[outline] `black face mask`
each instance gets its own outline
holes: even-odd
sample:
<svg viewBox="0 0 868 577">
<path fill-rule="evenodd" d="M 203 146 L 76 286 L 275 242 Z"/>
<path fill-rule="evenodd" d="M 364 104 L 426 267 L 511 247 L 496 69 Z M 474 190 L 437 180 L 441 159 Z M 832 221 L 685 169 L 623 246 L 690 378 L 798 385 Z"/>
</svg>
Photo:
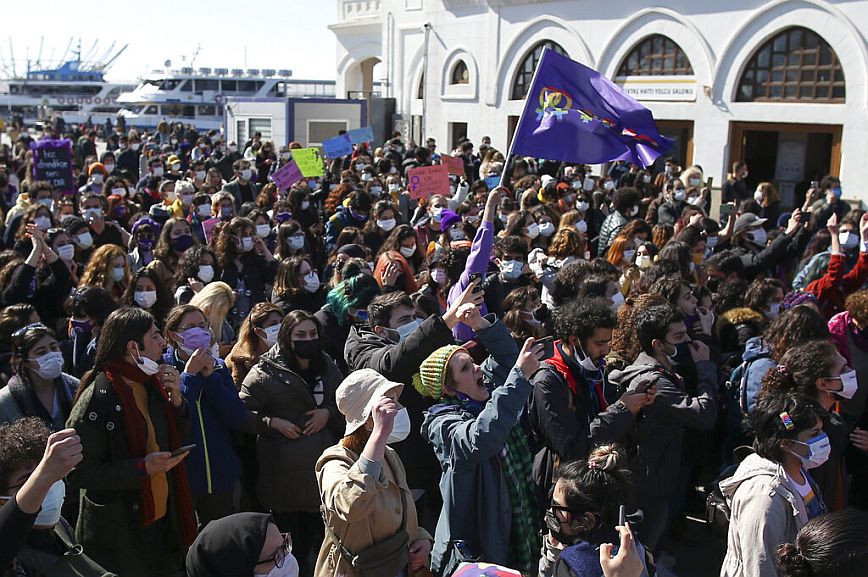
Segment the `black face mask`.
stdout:
<svg viewBox="0 0 868 577">
<path fill-rule="evenodd" d="M 318 339 L 311 340 L 293 341 L 292 346 L 293 351 L 296 356 L 302 359 L 311 359 L 320 354 L 320 344 Z"/>
<path fill-rule="evenodd" d="M 565 546 L 574 544 L 580 540 L 581 540 L 581 536 L 577 534 L 573 535 L 569 535 L 562 532 L 563 523 L 560 522 L 554 511 L 548 509 L 545 514 L 545 520 L 546 526 L 552 537 Z"/>
</svg>

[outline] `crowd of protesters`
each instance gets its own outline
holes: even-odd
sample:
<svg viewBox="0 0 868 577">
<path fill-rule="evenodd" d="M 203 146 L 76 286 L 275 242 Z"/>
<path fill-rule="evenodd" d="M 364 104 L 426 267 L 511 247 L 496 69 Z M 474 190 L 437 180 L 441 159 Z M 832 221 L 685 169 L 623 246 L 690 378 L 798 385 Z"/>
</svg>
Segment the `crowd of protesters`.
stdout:
<svg viewBox="0 0 868 577">
<path fill-rule="evenodd" d="M 748 166 L 738 162 L 723 187 L 726 217 L 716 221 L 704 170 L 663 158 L 657 171 L 617 161 L 598 174 L 588 166 L 505 156 L 484 137 L 478 148 L 466 138 L 448 152 L 464 164 L 445 193 L 416 200 L 407 190 L 407 170 L 442 162 L 435 140 L 417 145 L 395 134 L 381 146 L 360 143 L 349 156 L 325 160 L 323 177 L 305 177 L 286 190 L 271 180 L 302 143 L 277 143 L 256 134 L 248 142 L 227 142 L 220 134 L 164 122 L 149 132 L 119 125 L 106 136 L 84 126 L 23 136 L 0 148 L 0 196 L 3 212 L 0 288 L 0 571 L 15 576 L 187 576 L 450 577 L 462 562 L 495 563 L 528 575 L 632 577 L 673 574 L 672 543 L 718 538 L 722 576 L 856 576 L 867 561 L 866 521 L 868 470 L 868 302 L 868 214 L 841 201 L 841 181 L 824 175 L 790 211 L 770 181 L 748 187 Z M 62 191 L 34 178 L 32 140 L 70 139 L 76 190 Z M 689 531 L 685 515 L 708 516 L 712 532 Z"/>
</svg>

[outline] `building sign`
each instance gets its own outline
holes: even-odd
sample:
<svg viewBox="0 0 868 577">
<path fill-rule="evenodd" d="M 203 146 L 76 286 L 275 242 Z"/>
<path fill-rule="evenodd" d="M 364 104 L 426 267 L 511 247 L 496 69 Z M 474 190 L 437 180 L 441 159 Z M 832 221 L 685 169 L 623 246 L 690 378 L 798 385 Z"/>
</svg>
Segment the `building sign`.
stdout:
<svg viewBox="0 0 868 577">
<path fill-rule="evenodd" d="M 696 80 L 694 76 L 673 75 L 675 76 L 635 76 L 617 77 L 614 81 L 629 95 L 637 101 L 677 101 L 692 102 L 696 100 Z"/>
</svg>

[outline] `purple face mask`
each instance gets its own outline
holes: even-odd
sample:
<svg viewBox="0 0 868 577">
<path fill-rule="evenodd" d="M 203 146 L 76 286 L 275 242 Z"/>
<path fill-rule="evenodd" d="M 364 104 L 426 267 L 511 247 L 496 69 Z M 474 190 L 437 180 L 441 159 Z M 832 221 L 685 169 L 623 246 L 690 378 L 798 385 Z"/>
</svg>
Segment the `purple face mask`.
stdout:
<svg viewBox="0 0 868 577">
<path fill-rule="evenodd" d="M 198 327 L 192 327 L 179 334 L 183 340 L 183 347 L 194 351 L 198 349 L 208 349 L 211 345 L 211 334 L 209 330 Z"/>
</svg>

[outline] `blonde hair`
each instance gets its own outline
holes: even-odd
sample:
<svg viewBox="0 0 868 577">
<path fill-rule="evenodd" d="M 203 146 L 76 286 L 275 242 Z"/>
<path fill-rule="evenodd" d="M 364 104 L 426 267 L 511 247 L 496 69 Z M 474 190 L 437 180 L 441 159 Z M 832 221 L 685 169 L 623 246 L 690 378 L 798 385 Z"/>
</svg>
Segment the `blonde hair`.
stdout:
<svg viewBox="0 0 868 577">
<path fill-rule="evenodd" d="M 562 215 L 559 222 L 558 227 L 559 229 L 568 228 L 572 227 L 575 231 L 575 224 L 581 220 L 582 220 L 582 214 L 577 210 L 569 210 Z"/>
<path fill-rule="evenodd" d="M 221 280 L 207 284 L 198 294 L 194 295 L 189 304 L 198 308 L 203 312 L 214 335 L 217 343 L 221 343 L 223 322 L 234 304 L 235 296 L 230 286 Z"/>
</svg>

